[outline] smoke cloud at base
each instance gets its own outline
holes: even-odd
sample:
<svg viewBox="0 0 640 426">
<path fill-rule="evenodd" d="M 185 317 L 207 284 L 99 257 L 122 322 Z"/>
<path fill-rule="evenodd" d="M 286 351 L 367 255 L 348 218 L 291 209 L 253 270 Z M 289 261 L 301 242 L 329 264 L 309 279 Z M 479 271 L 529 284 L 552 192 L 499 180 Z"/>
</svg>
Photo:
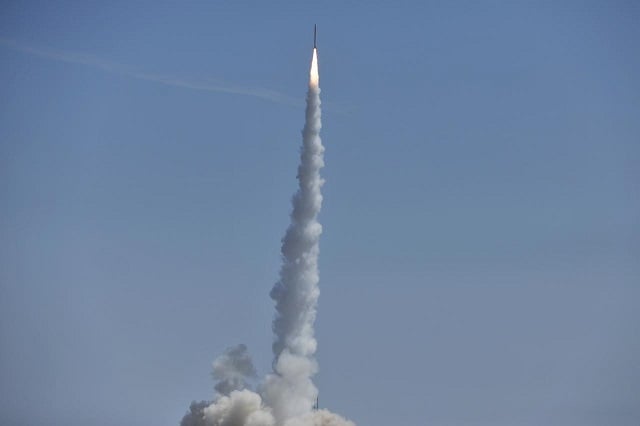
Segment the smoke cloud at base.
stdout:
<svg viewBox="0 0 640 426">
<path fill-rule="evenodd" d="M 213 402 L 209 401 L 198 401 L 200 402 L 193 401 L 190 405 L 189 410 L 183 417 L 180 423 L 180 426 L 206 426 L 204 415 L 204 409 L 209 406 Z"/>
<path fill-rule="evenodd" d="M 321 121 L 321 108 L 317 52 L 314 46 L 306 104 L 305 125 L 302 133 L 303 139 L 297 176 L 299 187 L 292 200 L 291 222 L 282 241 L 282 263 L 279 280 L 274 286 L 270 294 L 275 303 L 276 313 L 273 321 L 274 341 L 272 350 L 274 354 L 273 371 L 266 376 L 255 392 L 249 389 L 248 380 L 257 375 L 244 344 L 230 348 L 213 363 L 213 377 L 218 381 L 215 386 L 216 394 L 213 402 L 193 402 L 188 413 L 182 419 L 180 426 L 355 426 L 355 424 L 326 410 L 314 410 L 314 403 L 319 393 L 311 378 L 319 371 L 314 355 L 318 344 L 314 336 L 314 324 L 317 311 L 319 274 L 318 269 L 319 243 L 322 227 L 317 219 L 322 203 L 321 189 L 323 182 L 319 171 L 324 165 L 324 148 L 320 139 Z"/>
<path fill-rule="evenodd" d="M 228 395 L 235 390 L 241 390 L 249 387 L 247 380 L 253 378 L 258 377 L 255 368 L 244 344 L 242 344 L 229 348 L 219 357 L 213 362 L 212 369 L 212 376 L 217 382 L 214 389 L 221 395 Z"/>
</svg>

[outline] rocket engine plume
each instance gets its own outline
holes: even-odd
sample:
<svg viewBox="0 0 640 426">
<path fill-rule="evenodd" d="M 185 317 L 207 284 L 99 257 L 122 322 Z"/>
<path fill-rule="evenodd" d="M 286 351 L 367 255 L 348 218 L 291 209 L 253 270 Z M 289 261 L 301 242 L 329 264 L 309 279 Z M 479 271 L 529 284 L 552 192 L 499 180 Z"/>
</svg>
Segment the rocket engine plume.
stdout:
<svg viewBox="0 0 640 426">
<path fill-rule="evenodd" d="M 313 409 L 318 393 L 312 379 L 318 368 L 314 357 L 317 346 L 314 329 L 319 293 L 319 273 L 318 269 L 319 243 L 322 227 L 317 219 L 322 203 L 321 188 L 324 182 L 319 173 L 324 164 L 324 148 L 320 139 L 321 121 L 321 108 L 317 52 L 314 33 L 314 45 L 306 103 L 305 124 L 302 133 L 302 144 L 297 176 L 298 188 L 292 199 L 292 209 L 289 226 L 282 241 L 282 264 L 278 280 L 269 294 L 275 302 L 276 311 L 272 326 L 275 337 L 272 350 L 274 354 L 273 371 L 267 375 L 259 387 L 257 393 L 247 389 L 244 378 L 253 374 L 253 367 L 243 344 L 229 350 L 214 362 L 214 376 L 221 381 L 216 386 L 218 393 L 214 402 L 209 405 L 194 402 L 182 421 L 184 425 L 200 425 L 199 421 L 208 426 L 356 426 L 351 422 L 329 411 Z"/>
<path fill-rule="evenodd" d="M 313 51 L 312 62 L 310 70 L 310 83 L 309 81 L 310 86 L 315 86 L 317 89 L 319 86 L 319 74 L 318 67 L 317 52 L 317 48 L 314 47 Z"/>
<path fill-rule="evenodd" d="M 318 369 L 314 357 L 317 345 L 314 335 L 314 325 L 319 294 L 318 284 L 319 280 L 318 265 L 319 243 L 322 227 L 317 219 L 322 203 L 321 189 L 323 182 L 319 171 L 324 165 L 324 148 L 320 140 L 321 119 L 319 79 L 316 48 L 314 48 L 307 96 L 306 119 L 302 134 L 303 140 L 297 177 L 299 182 L 299 188 L 292 200 L 293 206 L 290 225 L 286 232 L 281 249 L 283 262 L 280 272 L 280 279 L 271 290 L 271 297 L 276 301 L 276 313 L 273 323 L 275 338 L 273 346 L 274 358 L 274 373 L 268 376 L 264 384 L 265 398 L 273 409 L 276 419 L 283 420 L 311 411 L 317 395 L 317 390 L 311 379 Z"/>
</svg>

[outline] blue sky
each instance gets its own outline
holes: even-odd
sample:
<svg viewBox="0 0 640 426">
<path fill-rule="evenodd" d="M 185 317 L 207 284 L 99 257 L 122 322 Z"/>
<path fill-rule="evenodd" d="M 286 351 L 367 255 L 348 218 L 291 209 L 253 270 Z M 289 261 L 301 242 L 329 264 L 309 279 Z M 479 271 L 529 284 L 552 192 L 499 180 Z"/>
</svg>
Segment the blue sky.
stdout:
<svg viewBox="0 0 640 426">
<path fill-rule="evenodd" d="M 533 426 L 637 425 L 640 420 L 640 298 L 638 164 L 640 157 L 640 8 L 637 2 L 547 1 L 246 3 L 226 2 L 8 2 L 0 6 L 0 392 L 0 423 L 7 425 L 177 425 L 191 400 L 213 396 L 210 362 L 229 345 L 247 343 L 261 374 L 270 369 L 273 305 L 267 294 L 278 276 L 280 240 L 286 227 L 295 180 L 313 27 L 317 22 L 326 158 L 320 268 L 322 292 L 317 323 L 320 403 L 362 425 Z"/>
</svg>

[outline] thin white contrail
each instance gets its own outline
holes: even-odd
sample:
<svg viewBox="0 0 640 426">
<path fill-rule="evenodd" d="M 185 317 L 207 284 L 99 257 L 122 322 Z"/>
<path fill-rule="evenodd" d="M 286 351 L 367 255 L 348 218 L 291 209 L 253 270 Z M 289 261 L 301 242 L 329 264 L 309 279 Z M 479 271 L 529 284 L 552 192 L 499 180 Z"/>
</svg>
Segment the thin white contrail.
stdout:
<svg viewBox="0 0 640 426">
<path fill-rule="evenodd" d="M 216 84 L 182 79 L 171 76 L 141 72 L 134 69 L 130 66 L 108 61 L 93 55 L 83 54 L 53 49 L 31 46 L 8 38 L 0 38 L 0 44 L 13 50 L 44 58 L 52 59 L 57 61 L 87 66 L 111 73 L 170 86 L 194 90 L 249 96 L 285 105 L 300 106 L 301 101 L 270 89 L 244 87 L 227 84 Z"/>
</svg>

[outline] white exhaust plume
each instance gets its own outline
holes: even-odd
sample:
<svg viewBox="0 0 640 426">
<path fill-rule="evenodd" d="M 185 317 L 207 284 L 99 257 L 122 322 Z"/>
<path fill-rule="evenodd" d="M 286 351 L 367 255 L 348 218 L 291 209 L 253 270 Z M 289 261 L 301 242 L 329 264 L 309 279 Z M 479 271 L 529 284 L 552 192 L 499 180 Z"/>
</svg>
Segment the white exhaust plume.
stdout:
<svg viewBox="0 0 640 426">
<path fill-rule="evenodd" d="M 314 335 L 314 325 L 319 294 L 318 284 L 319 280 L 318 268 L 319 240 L 322 228 L 317 219 L 322 202 L 320 169 L 324 166 L 323 154 L 324 150 L 319 134 L 321 127 L 320 93 L 317 62 L 317 52 L 314 48 L 307 99 L 306 118 L 303 134 L 303 143 L 298 171 L 299 188 L 292 201 L 291 223 L 283 239 L 282 250 L 283 262 L 280 272 L 280 279 L 271 290 L 271 297 L 276 301 L 276 314 L 272 325 L 276 340 L 273 345 L 274 359 L 274 373 L 267 377 L 264 386 L 264 396 L 274 411 L 275 418 L 281 421 L 311 411 L 317 395 L 317 390 L 310 378 L 318 371 L 314 357 L 317 345 Z"/>
<path fill-rule="evenodd" d="M 320 169 L 324 166 L 324 149 L 320 137 L 321 122 L 320 95 L 317 51 L 314 46 L 307 97 L 306 115 L 298 174 L 299 187 L 292 201 L 291 223 L 282 242 L 282 264 L 279 281 L 275 284 L 270 294 L 275 302 L 276 312 L 273 324 L 275 339 L 273 346 L 274 357 L 272 373 L 268 374 L 256 392 L 247 389 L 246 379 L 252 376 L 255 371 L 244 345 L 229 349 L 214 362 L 214 378 L 218 379 L 216 400 L 210 404 L 194 402 L 181 422 L 181 426 L 356 426 L 351 422 L 326 410 L 313 410 L 318 393 L 312 379 L 318 369 L 314 356 L 318 345 L 313 334 L 319 294 L 318 284 L 319 280 L 318 266 L 319 242 L 322 228 L 317 219 L 322 202 Z"/>
</svg>

